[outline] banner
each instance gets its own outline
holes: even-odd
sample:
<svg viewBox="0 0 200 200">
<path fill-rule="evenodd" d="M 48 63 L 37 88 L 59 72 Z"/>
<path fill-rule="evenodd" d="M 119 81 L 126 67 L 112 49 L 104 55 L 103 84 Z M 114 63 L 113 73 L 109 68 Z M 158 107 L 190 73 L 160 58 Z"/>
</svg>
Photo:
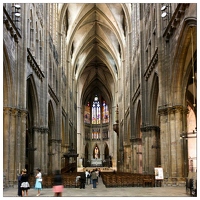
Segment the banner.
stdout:
<svg viewBox="0 0 200 200">
<path fill-rule="evenodd" d="M 154 168 L 155 174 L 155 179 L 158 180 L 163 180 L 164 179 L 163 172 L 163 168 L 159 167 L 158 168 Z"/>
</svg>

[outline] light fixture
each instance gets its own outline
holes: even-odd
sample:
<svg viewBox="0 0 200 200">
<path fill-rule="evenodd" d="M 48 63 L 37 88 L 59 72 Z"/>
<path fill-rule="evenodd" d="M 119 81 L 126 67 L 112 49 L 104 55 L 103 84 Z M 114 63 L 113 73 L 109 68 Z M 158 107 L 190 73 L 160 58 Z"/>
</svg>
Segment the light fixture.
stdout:
<svg viewBox="0 0 200 200">
<path fill-rule="evenodd" d="M 15 18 L 16 17 L 20 17 L 21 16 L 21 12 L 20 14 L 19 10 L 21 7 L 21 5 L 17 4 L 16 3 L 13 7 L 15 8 L 15 12 L 11 12 L 14 13 Z"/>
<path fill-rule="evenodd" d="M 167 16 L 167 12 L 163 12 L 161 15 L 162 18 L 165 18 Z"/>
<path fill-rule="evenodd" d="M 167 11 L 168 5 L 163 5 L 161 8 L 162 13 L 161 16 L 163 18 L 165 18 L 168 14 L 168 9 Z"/>
<path fill-rule="evenodd" d="M 13 6 L 17 9 L 20 9 L 22 7 L 18 4 L 17 4 Z"/>
<path fill-rule="evenodd" d="M 20 17 L 21 14 L 18 12 L 13 12 L 16 14 L 14 14 L 16 17 Z"/>
<path fill-rule="evenodd" d="M 163 11 L 168 7 L 165 5 L 161 7 L 161 11 Z"/>
</svg>

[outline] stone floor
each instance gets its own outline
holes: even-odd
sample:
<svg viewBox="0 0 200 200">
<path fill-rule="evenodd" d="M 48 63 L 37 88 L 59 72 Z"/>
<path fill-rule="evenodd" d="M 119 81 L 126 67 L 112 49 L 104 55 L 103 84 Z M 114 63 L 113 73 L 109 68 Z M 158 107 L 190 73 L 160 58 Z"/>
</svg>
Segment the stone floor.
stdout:
<svg viewBox="0 0 200 200">
<path fill-rule="evenodd" d="M 74 188 L 64 188 L 63 195 L 63 197 L 73 198 L 78 197 L 190 197 L 190 195 L 186 193 L 186 189 L 187 188 L 178 186 L 168 187 L 124 187 L 110 188 L 106 188 L 104 184 L 103 183 L 101 178 L 99 178 L 99 181 L 97 187 L 98 188 L 92 189 L 92 184 L 86 185 L 86 189 Z M 44 197 L 53 197 L 53 192 L 51 188 L 46 188 L 42 189 L 40 197 L 36 197 L 37 192 L 34 188 L 30 188 L 28 196 L 31 197 L 39 198 Z M 3 197 L 17 197 L 17 188 L 6 188 L 4 189 L 3 190 Z"/>
</svg>

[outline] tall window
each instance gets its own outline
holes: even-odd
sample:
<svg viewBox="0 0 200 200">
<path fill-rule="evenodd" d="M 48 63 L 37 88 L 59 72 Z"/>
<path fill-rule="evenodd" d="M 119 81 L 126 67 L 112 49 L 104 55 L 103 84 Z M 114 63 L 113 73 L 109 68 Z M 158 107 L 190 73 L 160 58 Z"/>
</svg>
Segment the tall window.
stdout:
<svg viewBox="0 0 200 200">
<path fill-rule="evenodd" d="M 103 123 L 108 123 L 109 121 L 109 117 L 108 104 L 107 106 L 105 101 L 103 101 L 102 114 L 102 119 L 103 117 L 102 122 Z"/>
<path fill-rule="evenodd" d="M 97 96 L 95 96 L 92 107 L 92 124 L 100 124 L 101 123 L 101 119 L 100 104 Z"/>
<path fill-rule="evenodd" d="M 100 139 L 100 128 L 95 128 L 93 129 L 92 130 L 92 139 L 98 139 L 96 140 Z"/>
<path fill-rule="evenodd" d="M 90 124 L 92 118 L 92 124 L 101 124 L 101 122 L 104 123 L 109 123 L 109 111 L 108 106 L 105 101 L 104 99 L 101 106 L 99 100 L 99 99 L 97 95 L 96 95 L 93 100 L 92 104 L 90 106 L 90 102 L 87 103 L 84 108 L 84 123 L 86 124 Z"/>
<path fill-rule="evenodd" d="M 90 104 L 88 101 L 88 103 L 85 107 L 84 114 L 84 123 L 90 124 Z"/>
</svg>

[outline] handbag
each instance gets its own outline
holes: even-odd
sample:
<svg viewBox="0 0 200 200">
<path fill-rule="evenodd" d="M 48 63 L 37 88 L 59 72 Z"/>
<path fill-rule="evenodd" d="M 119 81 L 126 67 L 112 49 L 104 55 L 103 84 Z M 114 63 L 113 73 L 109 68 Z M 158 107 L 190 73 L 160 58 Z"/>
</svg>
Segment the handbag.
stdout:
<svg viewBox="0 0 200 200">
<path fill-rule="evenodd" d="M 42 178 L 38 178 L 38 181 L 41 182 L 42 182 Z"/>
</svg>

